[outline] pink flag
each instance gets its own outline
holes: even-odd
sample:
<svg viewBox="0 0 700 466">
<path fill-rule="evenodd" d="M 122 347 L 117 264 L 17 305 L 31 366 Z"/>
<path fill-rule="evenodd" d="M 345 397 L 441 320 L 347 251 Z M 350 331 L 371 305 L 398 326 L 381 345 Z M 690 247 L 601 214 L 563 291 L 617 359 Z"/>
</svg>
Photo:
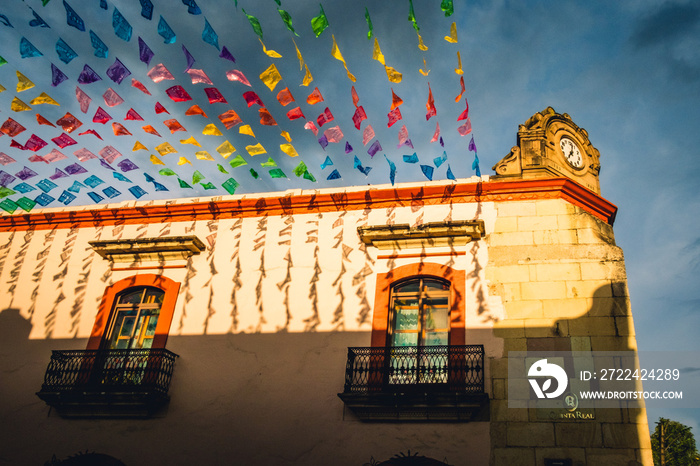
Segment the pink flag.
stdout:
<svg viewBox="0 0 700 466">
<path fill-rule="evenodd" d="M 237 70 L 231 70 L 226 72 L 227 78 L 231 81 L 237 81 L 249 87 L 252 87 L 249 81 L 241 71 Z"/>
<path fill-rule="evenodd" d="M 44 160 L 48 162 L 53 162 L 65 159 L 68 157 L 56 149 L 53 149 L 50 153 L 43 156 Z"/>
<path fill-rule="evenodd" d="M 340 142 L 343 138 L 343 134 L 338 125 L 334 127 L 330 127 L 325 130 L 324 135 L 328 142 L 336 143 Z"/>
<path fill-rule="evenodd" d="M 307 122 L 304 126 L 305 129 L 310 129 L 317 137 L 318 133 L 318 129 L 314 123 L 313 121 L 307 121 Z"/>
<path fill-rule="evenodd" d="M 371 125 L 369 125 L 364 129 L 363 134 L 363 145 L 367 145 L 369 141 L 373 139 L 375 137 L 375 133 Z"/>
<path fill-rule="evenodd" d="M 112 107 L 119 105 L 125 101 L 113 90 L 110 88 L 103 94 L 103 98 L 107 106 Z"/>
<path fill-rule="evenodd" d="M 204 84 L 213 85 L 213 83 L 203 70 L 199 69 L 188 69 L 187 72 L 191 78 L 192 84 L 200 84 L 200 83 Z"/>
<path fill-rule="evenodd" d="M 91 98 L 78 87 L 76 85 L 76 98 L 80 105 L 80 108 L 83 113 L 87 113 L 91 100 Z"/>
<path fill-rule="evenodd" d="M 107 146 L 99 151 L 99 155 L 106 161 L 111 164 L 114 160 L 122 155 L 118 150 L 111 146 Z"/>
<path fill-rule="evenodd" d="M 92 153 L 92 152 L 85 148 L 83 148 L 74 152 L 74 155 L 80 160 L 78 161 L 84 162 L 91 159 L 97 159 L 96 155 Z"/>
<path fill-rule="evenodd" d="M 433 136 L 431 140 L 429 141 L 432 143 L 437 141 L 440 135 L 440 131 L 439 122 L 437 122 L 435 131 Z"/>
<path fill-rule="evenodd" d="M 397 149 L 404 145 L 413 148 L 413 146 L 412 142 L 408 137 L 408 131 L 405 125 L 403 125 L 398 134 L 399 144 L 397 145 Z"/>
<path fill-rule="evenodd" d="M 160 63 L 152 68 L 147 74 L 152 80 L 156 83 L 160 82 L 164 80 L 174 80 L 174 77 L 162 63 Z"/>
<path fill-rule="evenodd" d="M 467 116 L 466 121 L 463 125 L 462 125 L 458 127 L 458 131 L 461 136 L 465 136 L 471 132 L 472 130 L 470 119 Z"/>
</svg>

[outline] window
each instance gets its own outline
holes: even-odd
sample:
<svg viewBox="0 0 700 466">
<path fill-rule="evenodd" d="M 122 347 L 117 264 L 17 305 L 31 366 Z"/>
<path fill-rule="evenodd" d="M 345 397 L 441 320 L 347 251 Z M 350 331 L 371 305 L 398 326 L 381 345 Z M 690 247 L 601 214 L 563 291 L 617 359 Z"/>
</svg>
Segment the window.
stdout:
<svg viewBox="0 0 700 466">
<path fill-rule="evenodd" d="M 152 287 L 131 287 L 117 295 L 112 313 L 113 318 L 106 339 L 106 343 L 110 349 L 144 349 L 152 347 L 154 337 L 158 319 L 165 294 L 163 290 Z"/>
<path fill-rule="evenodd" d="M 171 325 L 180 284 L 162 275 L 148 274 L 140 274 L 119 281 L 107 288 L 101 302 L 87 349 L 132 349 L 165 348 L 169 330 Z"/>
<path fill-rule="evenodd" d="M 430 277 L 419 277 L 395 284 L 392 288 L 390 318 L 392 322 L 389 328 L 388 339 L 392 347 L 448 345 L 450 329 L 449 314 L 450 282 Z"/>
</svg>

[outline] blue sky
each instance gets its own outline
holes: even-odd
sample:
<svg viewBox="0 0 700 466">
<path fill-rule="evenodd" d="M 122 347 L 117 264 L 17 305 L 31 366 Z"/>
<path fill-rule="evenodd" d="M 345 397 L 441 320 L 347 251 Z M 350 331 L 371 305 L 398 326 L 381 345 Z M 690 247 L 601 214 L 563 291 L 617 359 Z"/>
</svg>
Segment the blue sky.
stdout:
<svg viewBox="0 0 700 466">
<path fill-rule="evenodd" d="M 14 138 L 21 145 L 34 133 L 49 143 L 39 156 L 58 148 L 49 140 L 61 133 L 60 129 L 37 125 L 37 112 L 53 123 L 69 111 L 84 124 L 71 135 L 78 143 L 60 150 L 68 158 L 47 164 L 27 161 L 32 152 L 12 149 L 10 136 L 0 137 L 0 150 L 17 160 L 0 168 L 12 177 L 25 166 L 38 173 L 26 181 L 34 191 L 9 195 L 5 199 L 35 198 L 42 193 L 36 183 L 77 162 L 88 172 L 56 179 L 49 207 L 59 206 L 61 192 L 93 175 L 105 182 L 94 188 L 80 186 L 69 205 L 93 204 L 89 190 L 109 200 L 102 190 L 110 185 L 120 192 L 112 201 L 135 200 L 129 189 L 137 185 L 144 191 L 141 200 L 228 194 L 221 185 L 231 177 L 239 184 L 236 194 L 388 183 L 390 168 L 384 155 L 396 165 L 396 182 L 426 180 L 420 165 L 433 166 L 433 179 L 446 179 L 448 166 L 457 178 L 472 177 L 474 154 L 466 149 L 473 135 L 484 175 L 514 146 L 518 125 L 548 106 L 571 115 L 601 153 L 601 194 L 619 207 L 615 228 L 617 243 L 624 249 L 639 348 L 643 350 L 698 350 L 700 291 L 697 285 L 700 254 L 698 179 L 700 163 L 700 4 L 690 1 L 538 1 L 455 1 L 455 15 L 446 18 L 435 1 L 414 0 L 416 17 L 427 51 L 419 50 L 416 32 L 408 20 L 408 1 L 365 2 L 323 1 L 330 27 L 316 39 L 309 20 L 319 14 L 319 3 L 282 0 L 282 7 L 290 13 L 299 36 L 294 38 L 315 80 L 305 88 L 291 35 L 280 18 L 275 1 L 219 0 L 196 0 L 203 14 L 191 16 L 182 2 L 155 0 L 152 20 L 142 17 L 139 0 L 67 0 L 87 25 L 85 33 L 67 24 L 63 0 L 51 0 L 45 7 L 40 0 L 7 0 L 0 10 L 12 27 L 0 23 L 0 55 L 9 62 L 0 67 L 0 109 L 3 121 L 11 117 L 28 129 Z M 289 121 L 285 112 L 298 105 L 308 120 L 314 120 L 327 106 L 336 119 L 320 129 L 339 125 L 345 138 L 323 149 L 303 120 Z M 371 124 L 383 149 L 371 158 L 351 120 L 355 108 L 350 95 L 353 84 L 368 117 L 361 129 Z M 369 11 L 386 63 L 404 74 L 401 83 L 389 83 L 382 64 L 372 59 L 373 41 L 366 38 L 365 5 Z M 72 152 L 83 146 L 96 154 L 110 144 L 123 155 L 112 163 L 121 180 L 96 159 L 79 162 Z M 241 93 L 254 89 L 279 125 L 260 126 L 257 106 L 247 107 Z M 697 435 L 700 412 L 650 409 L 650 425 L 661 415 L 692 425 Z M 32 105 L 32 111 L 14 112 L 9 109 L 14 96 L 27 102 L 44 91 L 62 105 Z M 220 50 L 202 40 L 205 17 L 237 63 L 219 58 Z M 193 68 L 205 70 L 213 85 L 192 84 L 187 73 L 183 44 L 195 59 Z M 266 47 L 281 53 L 282 59 L 266 56 L 242 9 L 260 19 Z M 115 36 L 112 22 L 115 6 L 134 29 L 129 42 Z M 274 62 L 283 79 L 272 92 L 257 77 Z M 132 73 L 119 85 L 104 72 L 118 57 Z M 402 100 L 402 120 L 387 128 L 392 89 Z M 59 60 L 54 47 L 60 36 L 79 54 L 68 64 Z M 473 132 L 465 137 L 458 135 L 456 118 L 465 110 L 467 97 Z M 163 63 L 176 79 L 155 83 L 145 74 L 156 64 Z M 244 123 L 226 131 L 216 115 L 233 108 Z M 92 28 L 109 49 L 107 58 L 96 57 L 87 34 Z M 179 84 L 194 98 L 192 102 L 173 102 L 164 91 Z M 288 131 L 299 157 L 291 158 L 280 151 L 281 131 Z M 156 29 L 161 14 L 178 37 L 167 45 Z M 87 63 L 103 80 L 81 86 L 76 79 Z M 350 82 L 341 62 L 331 57 L 332 35 L 357 82 Z M 19 45 L 24 36 L 44 55 L 21 59 Z M 82 113 L 75 98 L 76 84 L 93 99 L 87 113 Z M 216 86 L 229 103 L 209 104 L 202 89 Z M 139 60 L 138 36 L 155 52 L 149 66 Z M 467 92 L 459 102 L 454 101 L 460 91 L 456 52 L 460 52 Z M 126 102 L 107 108 L 101 96 L 112 87 Z M 297 101 L 283 108 L 274 96 L 286 85 Z M 397 147 L 399 129 L 405 124 L 415 149 Z M 226 70 L 243 71 L 253 88 L 226 79 Z M 428 83 L 434 95 L 437 115 L 425 121 Z M 114 118 L 105 125 L 91 122 L 98 104 Z M 262 165 L 270 157 L 287 177 L 274 179 Z M 37 86 L 16 93 L 17 69 Z M 226 160 L 215 150 L 226 139 L 238 150 Z M 69 78 L 57 86 L 51 86 L 51 62 Z M 269 153 L 250 157 L 244 146 L 260 141 Z M 179 153 L 160 156 L 153 148 L 167 140 Z M 163 120 L 176 118 L 187 130 L 170 134 Z M 317 86 L 325 101 L 311 106 L 304 101 Z M 305 163 L 315 182 L 293 174 L 300 161 Z M 205 136 L 201 131 L 207 123 L 216 123 L 223 136 Z M 186 108 L 197 103 L 210 117 L 184 115 Z M 112 122 L 122 123 L 133 135 L 113 136 Z M 31 27 L 32 8 L 51 28 Z M 445 42 L 453 20 L 457 24 L 458 44 Z M 445 146 L 429 142 L 439 121 Z M 138 112 L 146 121 L 123 120 L 129 107 Z M 123 172 L 116 164 L 127 158 L 139 168 Z M 150 97 L 130 85 L 133 77 L 150 89 Z M 238 127 L 249 123 L 257 138 L 239 134 Z M 228 162 L 240 154 L 249 165 L 232 168 Z M 143 124 L 153 124 L 162 138 L 143 132 Z M 215 160 L 198 160 L 194 152 L 205 149 Z M 401 158 L 416 151 L 420 163 L 408 164 Z M 367 176 L 354 167 L 354 157 L 371 170 Z M 203 148 L 179 143 L 192 135 Z M 155 114 L 154 102 L 160 102 L 170 114 Z M 86 129 L 95 129 L 105 141 L 88 134 L 77 136 Z M 419 73 L 424 58 L 430 72 L 427 77 Z M 433 161 L 445 151 L 447 161 L 439 166 Z M 150 149 L 132 152 L 136 140 Z M 154 165 L 149 156 L 157 155 L 166 165 Z M 205 177 L 196 184 L 192 178 L 196 169 Z M 341 178 L 326 180 L 335 168 Z M 177 177 L 193 187 L 180 189 Z M 22 182 L 16 178 L 6 185 L 11 189 Z M 320 168 L 328 156 L 334 165 Z M 167 167 L 177 175 L 158 174 Z M 177 165 L 183 156 L 192 164 Z M 345 153 L 346 140 L 354 149 Z M 250 167 L 260 175 L 254 180 Z"/>
</svg>

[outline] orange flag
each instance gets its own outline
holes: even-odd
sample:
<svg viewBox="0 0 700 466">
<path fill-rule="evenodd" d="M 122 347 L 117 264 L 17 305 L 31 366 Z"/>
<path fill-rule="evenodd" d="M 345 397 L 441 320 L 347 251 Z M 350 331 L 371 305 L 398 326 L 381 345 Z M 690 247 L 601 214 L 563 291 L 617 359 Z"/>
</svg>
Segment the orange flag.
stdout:
<svg viewBox="0 0 700 466">
<path fill-rule="evenodd" d="M 238 116 L 234 110 L 228 110 L 228 111 L 218 116 L 221 121 L 227 129 L 230 129 L 242 122 L 242 119 Z"/>
<path fill-rule="evenodd" d="M 161 137 L 161 135 L 150 125 L 145 125 L 147 126 L 143 126 L 142 128 L 145 132 L 156 135 L 156 136 Z"/>
<path fill-rule="evenodd" d="M 460 78 L 461 91 L 459 95 L 455 98 L 455 102 L 459 102 L 459 101 L 462 97 L 465 91 L 464 77 L 462 75 Z"/>
<path fill-rule="evenodd" d="M 296 101 L 295 100 L 288 88 L 289 87 L 286 87 L 277 93 L 277 99 L 283 107 L 284 106 L 285 106 L 292 102 Z"/>
<path fill-rule="evenodd" d="M 186 110 L 185 115 L 189 116 L 194 115 L 201 115 L 205 117 L 206 118 L 208 118 L 205 112 L 199 106 L 195 104 L 188 109 Z"/>
<path fill-rule="evenodd" d="M 358 107 L 359 99 L 359 97 L 354 87 L 355 86 L 352 86 L 351 91 L 352 99 L 353 103 L 356 108 Z"/>
<path fill-rule="evenodd" d="M 308 105 L 313 105 L 319 102 L 325 101 L 318 88 L 316 87 L 312 93 L 308 96 L 307 101 Z"/>
<path fill-rule="evenodd" d="M 394 93 L 393 88 L 391 89 L 392 93 L 392 101 L 391 110 L 393 110 L 399 106 L 403 103 L 403 100 L 398 96 Z"/>
<path fill-rule="evenodd" d="M 434 100 L 431 89 L 429 84 L 429 95 L 428 100 L 426 104 L 427 113 L 426 114 L 426 121 L 428 121 L 431 117 L 436 115 L 436 109 L 434 104 Z"/>
<path fill-rule="evenodd" d="M 265 107 L 263 107 L 258 109 L 259 114 L 260 118 L 260 122 L 262 125 L 275 126 L 278 124 L 269 112 Z"/>
</svg>

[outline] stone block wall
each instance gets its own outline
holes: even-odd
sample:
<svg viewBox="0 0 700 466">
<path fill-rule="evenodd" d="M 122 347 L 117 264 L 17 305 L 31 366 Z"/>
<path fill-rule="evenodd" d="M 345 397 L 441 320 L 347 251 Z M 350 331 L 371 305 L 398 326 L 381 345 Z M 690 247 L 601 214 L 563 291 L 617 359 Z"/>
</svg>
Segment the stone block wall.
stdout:
<svg viewBox="0 0 700 466">
<path fill-rule="evenodd" d="M 506 316 L 494 325 L 495 335 L 504 339 L 504 358 L 491 361 L 493 394 L 491 410 L 492 465 L 544 465 L 544 458 L 559 459 L 570 458 L 575 465 L 592 464 L 620 465 L 651 464 L 650 442 L 645 410 L 629 408 L 597 408 L 594 420 L 551 420 L 538 414 L 535 408 L 507 408 L 508 366 L 506 358 L 509 351 L 620 351 L 637 350 L 622 250 L 616 246 L 612 226 L 563 199 L 496 202 L 498 215 L 493 231 L 488 233 L 489 261 L 486 273 L 490 294 L 501 296 Z"/>
</svg>

